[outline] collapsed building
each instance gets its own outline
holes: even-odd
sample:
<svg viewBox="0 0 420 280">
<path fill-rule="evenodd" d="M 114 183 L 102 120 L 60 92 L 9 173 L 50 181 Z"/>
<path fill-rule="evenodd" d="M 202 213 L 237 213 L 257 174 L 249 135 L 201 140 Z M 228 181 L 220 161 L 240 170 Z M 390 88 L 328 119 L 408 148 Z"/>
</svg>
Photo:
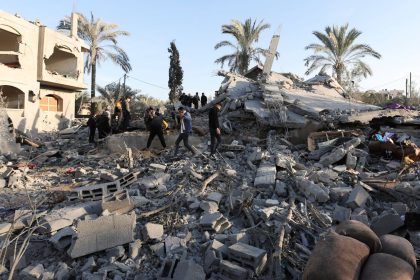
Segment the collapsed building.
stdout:
<svg viewBox="0 0 420 280">
<path fill-rule="evenodd" d="M 95 147 L 87 142 L 88 129 L 81 125 L 60 131 L 59 135 L 44 135 L 38 150 L 24 145 L 21 154 L 11 153 L 0 155 L 0 279 L 14 276 L 23 279 L 131 279 L 190 280 L 283 279 L 369 279 L 409 280 L 419 275 L 417 265 L 420 255 L 420 150 L 417 146 L 420 120 L 419 110 L 386 110 L 351 100 L 333 78 L 323 75 L 304 81 L 292 74 L 272 73 L 270 58 L 263 67 L 254 67 L 245 76 L 220 71 L 225 78 L 216 99 L 205 107 L 191 111 L 194 127 L 196 156 L 173 157 L 171 149 L 143 151 L 148 132 L 134 131 L 108 137 L 105 142 Z M 215 160 L 205 154 L 208 148 L 207 110 L 216 102 L 222 102 L 221 118 L 223 142 Z M 166 137 L 170 146 L 176 131 L 169 131 Z"/>
<path fill-rule="evenodd" d="M 87 89 L 83 77 L 84 55 L 88 50 L 87 46 L 77 35 L 77 15 L 72 15 L 72 29 L 69 36 L 46 27 L 37 22 L 29 22 L 18 16 L 11 15 L 0 10 L 0 91 L 6 111 L 13 122 L 15 128 L 23 132 L 36 133 L 61 129 L 70 125 L 70 121 L 74 119 L 75 111 L 75 93 Z"/>
</svg>

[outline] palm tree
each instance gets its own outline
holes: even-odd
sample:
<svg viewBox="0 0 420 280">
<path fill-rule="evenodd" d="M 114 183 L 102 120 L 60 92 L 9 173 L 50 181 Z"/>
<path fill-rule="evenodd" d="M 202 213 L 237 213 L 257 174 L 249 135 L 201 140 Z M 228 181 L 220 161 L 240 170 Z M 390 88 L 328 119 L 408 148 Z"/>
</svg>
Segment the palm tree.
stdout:
<svg viewBox="0 0 420 280">
<path fill-rule="evenodd" d="M 260 63 L 260 55 L 265 56 L 268 52 L 267 50 L 254 47 L 254 43 L 258 42 L 259 36 L 263 30 L 270 28 L 270 25 L 260 21 L 258 24 L 256 20 L 252 21 L 250 17 L 243 23 L 237 20 L 232 20 L 230 24 L 226 25 L 222 25 L 222 33 L 232 35 L 236 40 L 235 44 L 227 40 L 217 43 L 214 48 L 217 50 L 222 47 L 230 47 L 235 51 L 231 54 L 225 55 L 215 60 L 215 63 L 219 63 L 223 67 L 226 62 L 230 68 L 230 71 L 237 72 L 244 75 L 248 70 L 250 62 L 253 61 Z"/>
<path fill-rule="evenodd" d="M 317 43 L 308 45 L 304 48 L 307 50 L 313 50 L 314 54 L 305 59 L 305 66 L 309 66 L 309 67 L 305 74 L 307 75 L 319 68 L 321 73 L 331 69 L 336 78 L 338 83 L 342 84 L 344 75 L 352 72 L 361 75 L 366 78 L 368 75 L 372 75 L 372 71 L 368 64 L 362 61 L 363 57 L 370 56 L 380 59 L 381 55 L 366 44 L 356 44 L 355 41 L 362 33 L 362 32 L 354 28 L 348 31 L 348 24 L 341 26 L 325 27 L 325 33 L 314 31 L 313 34 L 322 42 L 319 44 Z"/>
<path fill-rule="evenodd" d="M 97 90 L 106 101 L 108 105 L 112 106 L 113 107 L 117 101 L 123 98 L 124 97 L 129 97 L 134 100 L 141 91 L 141 90 L 136 89 L 132 89 L 129 85 L 125 87 L 125 94 L 120 84 L 115 82 L 102 87 L 97 85 Z"/>
<path fill-rule="evenodd" d="M 78 13 L 78 36 L 87 42 L 90 47 L 85 65 L 85 71 L 91 74 L 91 98 L 95 98 L 96 80 L 96 67 L 102 61 L 109 59 L 122 68 L 125 73 L 129 72 L 132 68 L 130 64 L 128 56 L 124 50 L 118 46 L 117 38 L 121 36 L 129 36 L 129 32 L 118 30 L 118 25 L 111 23 L 107 23 L 100 19 L 95 19 L 92 13 L 89 21 L 83 14 Z M 62 30 L 71 30 L 71 21 L 69 17 L 65 17 L 58 25 L 57 29 Z M 91 108 L 92 114 L 94 108 Z"/>
</svg>

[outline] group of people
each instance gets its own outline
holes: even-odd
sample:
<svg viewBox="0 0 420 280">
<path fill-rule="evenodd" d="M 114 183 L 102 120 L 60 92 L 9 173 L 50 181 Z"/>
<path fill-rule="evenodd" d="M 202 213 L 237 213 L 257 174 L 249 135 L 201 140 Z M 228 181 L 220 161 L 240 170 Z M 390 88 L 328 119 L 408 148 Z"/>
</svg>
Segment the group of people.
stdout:
<svg viewBox="0 0 420 280">
<path fill-rule="evenodd" d="M 191 108 L 194 104 L 194 108 L 197 109 L 199 108 L 199 103 L 201 103 L 201 107 L 204 107 L 207 103 L 207 96 L 203 92 L 200 98 L 198 91 L 193 97 L 191 94 L 186 95 L 188 94 L 182 93 L 182 94 L 179 98 L 179 100 L 183 106 L 185 106 Z"/>
<path fill-rule="evenodd" d="M 182 106 L 177 109 L 176 117 L 179 129 L 179 134 L 175 142 L 174 156 L 177 156 L 179 150 L 179 146 L 182 140 L 185 147 L 190 151 L 193 156 L 197 153 L 195 151 L 189 143 L 189 137 L 192 133 L 192 118 L 190 113 Z M 165 126 L 167 127 L 166 121 L 160 114 L 156 116 L 156 112 L 153 108 L 149 108 L 145 116 L 145 121 L 146 127 L 149 131 L 149 137 L 147 143 L 147 149 L 149 149 L 154 138 L 157 134 L 163 148 L 166 148 L 166 144 L 163 133 Z M 210 150 L 210 158 L 214 158 L 218 147 L 221 142 L 221 133 L 218 114 L 221 109 L 221 104 L 219 102 L 209 110 L 209 127 L 211 143 Z"/>
<path fill-rule="evenodd" d="M 117 101 L 114 110 L 114 117 L 111 116 L 110 108 L 106 107 L 102 113 L 96 112 L 93 113 L 88 120 L 87 124 L 89 128 L 89 143 L 95 143 L 95 138 L 96 130 L 98 130 L 98 138 L 102 139 L 110 135 L 113 131 L 118 132 L 123 132 L 127 130 L 129 126 L 130 119 L 131 119 L 130 105 L 131 97 L 126 97 Z M 113 130 L 113 120 L 115 121 L 115 125 Z"/>
</svg>

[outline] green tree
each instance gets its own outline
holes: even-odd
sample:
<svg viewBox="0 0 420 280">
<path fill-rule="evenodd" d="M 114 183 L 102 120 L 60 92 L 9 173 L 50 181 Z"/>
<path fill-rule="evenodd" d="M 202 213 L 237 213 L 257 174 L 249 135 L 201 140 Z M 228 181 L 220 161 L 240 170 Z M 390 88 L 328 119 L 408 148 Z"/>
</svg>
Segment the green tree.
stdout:
<svg viewBox="0 0 420 280">
<path fill-rule="evenodd" d="M 90 20 L 78 12 L 78 36 L 84 40 L 90 47 L 85 65 L 85 71 L 91 74 L 91 98 L 95 98 L 96 80 L 96 75 L 97 67 L 101 61 L 109 59 L 116 64 L 121 67 L 124 72 L 129 72 L 132 68 L 129 61 L 129 57 L 123 49 L 119 47 L 117 39 L 122 36 L 127 36 L 130 34 L 126 31 L 118 30 L 118 25 L 106 22 L 101 19 L 96 18 L 91 14 Z M 57 29 L 62 30 L 71 30 L 71 21 L 70 17 L 66 17 L 60 21 Z"/>
<path fill-rule="evenodd" d="M 219 64 L 223 67 L 226 62 L 229 67 L 230 71 L 244 74 L 248 71 L 251 60 L 260 63 L 260 56 L 266 56 L 268 50 L 256 47 L 253 45 L 258 42 L 261 32 L 266 29 L 270 28 L 270 25 L 260 21 L 258 24 L 256 20 L 252 21 L 250 17 L 243 23 L 237 20 L 232 20 L 230 24 L 226 25 L 222 25 L 222 33 L 232 35 L 235 39 L 235 43 L 225 40 L 218 43 L 214 47 L 216 50 L 222 47 L 229 47 L 233 49 L 233 53 L 223 56 L 215 60 L 215 63 Z M 279 56 L 277 52 L 276 57 Z"/>
<path fill-rule="evenodd" d="M 332 70 L 332 73 L 335 77 L 341 86 L 346 76 L 350 76 L 354 75 L 366 77 L 373 74 L 371 68 L 362 59 L 369 56 L 379 59 L 382 56 L 368 45 L 364 44 L 355 43 L 356 39 L 363 33 L 355 28 L 348 30 L 348 24 L 341 26 L 325 27 L 325 33 L 314 31 L 313 34 L 318 38 L 321 43 L 317 43 L 311 44 L 305 47 L 306 50 L 313 50 L 314 54 L 306 58 L 305 59 L 305 66 L 308 66 L 307 75 L 320 68 L 320 72 L 324 72 L 328 70 Z"/>
<path fill-rule="evenodd" d="M 180 58 L 178 50 L 176 46 L 175 41 L 170 42 L 170 48 L 168 48 L 168 52 L 170 53 L 170 60 L 169 75 L 168 86 L 170 90 L 169 95 L 169 99 L 171 103 L 173 103 L 178 99 L 181 94 L 183 89 L 182 85 L 183 77 L 183 72 L 182 68 L 180 64 Z"/>
</svg>

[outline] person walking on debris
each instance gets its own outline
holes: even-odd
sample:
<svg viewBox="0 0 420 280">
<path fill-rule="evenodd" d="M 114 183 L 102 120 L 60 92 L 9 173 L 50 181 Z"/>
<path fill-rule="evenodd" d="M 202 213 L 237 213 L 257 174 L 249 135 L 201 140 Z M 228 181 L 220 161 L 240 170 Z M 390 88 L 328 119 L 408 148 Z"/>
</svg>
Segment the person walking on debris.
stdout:
<svg viewBox="0 0 420 280">
<path fill-rule="evenodd" d="M 102 139 L 110 135 L 111 133 L 111 115 L 109 109 L 107 108 L 98 118 L 97 122 L 97 126 L 99 139 Z"/>
<path fill-rule="evenodd" d="M 175 147 L 174 156 L 176 156 L 178 152 L 180 142 L 183 141 L 185 147 L 195 156 L 195 152 L 189 143 L 189 136 L 192 132 L 192 120 L 191 115 L 187 112 L 185 108 L 179 106 L 178 110 L 178 114 L 180 121 L 180 133 L 175 143 Z"/>
<path fill-rule="evenodd" d="M 221 109 L 221 103 L 217 103 L 216 105 L 209 110 L 209 129 L 211 140 L 210 153 L 210 157 L 214 157 L 214 155 L 217 149 L 221 142 L 221 134 L 218 114 Z M 216 142 L 217 139 L 217 144 Z"/>
<path fill-rule="evenodd" d="M 96 121 L 97 117 L 97 113 L 95 113 L 89 117 L 87 124 L 89 128 L 89 143 L 95 143 L 95 141 L 94 140 L 97 126 Z"/>
<path fill-rule="evenodd" d="M 163 129 L 164 131 L 163 125 L 164 119 L 163 121 L 163 116 L 152 114 L 154 115 L 150 115 L 151 120 L 150 121 L 149 130 L 150 132 L 148 140 L 146 149 L 149 149 L 153 140 L 156 135 L 158 136 L 160 141 L 163 148 L 166 148 L 166 145 L 165 140 L 163 134 Z"/>
<path fill-rule="evenodd" d="M 207 102 L 207 98 L 205 94 L 204 95 L 204 91 L 201 96 L 201 100 L 200 98 L 201 102 L 201 107 L 202 107 L 206 106 Z"/>
<path fill-rule="evenodd" d="M 122 126 L 123 117 L 122 106 L 122 101 L 120 98 L 115 104 L 114 113 L 114 117 L 116 120 L 116 124 L 114 127 L 115 131 L 118 131 Z"/>
<path fill-rule="evenodd" d="M 200 100 L 200 97 L 197 91 L 196 94 L 193 98 L 194 108 L 197 109 L 198 109 L 199 104 Z"/>
<path fill-rule="evenodd" d="M 123 117 L 122 124 L 122 129 L 121 129 L 123 132 L 127 130 L 131 118 L 130 105 L 131 98 L 129 97 L 127 97 L 123 100 L 122 105 L 122 113 Z"/>
</svg>

